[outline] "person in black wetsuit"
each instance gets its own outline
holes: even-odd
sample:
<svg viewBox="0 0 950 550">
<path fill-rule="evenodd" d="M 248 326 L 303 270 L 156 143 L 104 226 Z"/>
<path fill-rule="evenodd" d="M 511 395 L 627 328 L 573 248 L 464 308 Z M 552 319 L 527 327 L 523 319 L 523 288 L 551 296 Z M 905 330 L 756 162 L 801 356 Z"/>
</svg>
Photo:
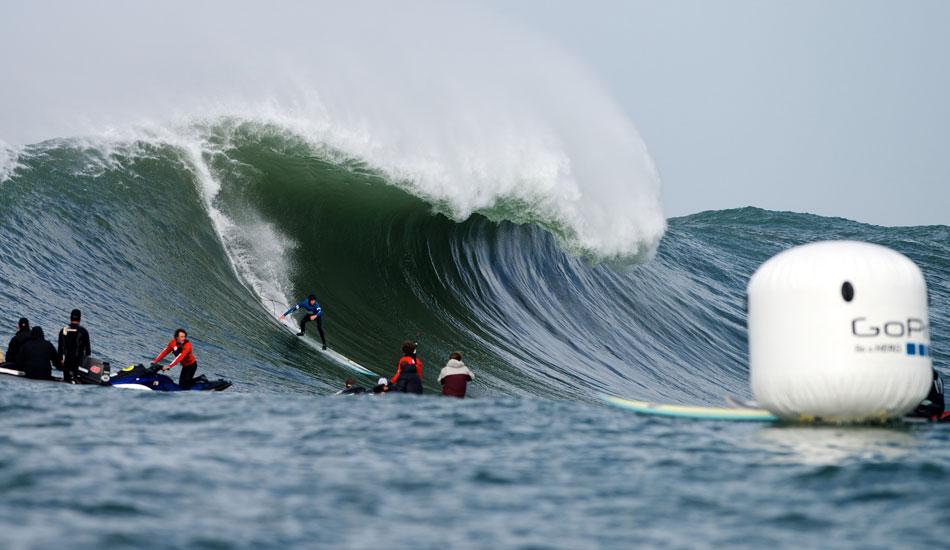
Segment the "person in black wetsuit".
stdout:
<svg viewBox="0 0 950 550">
<path fill-rule="evenodd" d="M 281 321 L 288 315 L 301 308 L 306 311 L 300 322 L 300 331 L 296 336 L 303 336 L 305 333 L 305 325 L 311 321 L 316 321 L 322 344 L 322 349 L 326 350 L 327 348 L 322 319 L 322 309 L 316 299 L 315 294 L 310 294 L 307 299 L 292 307 L 279 317 Z"/>
<path fill-rule="evenodd" d="M 46 340 L 42 328 L 37 326 L 31 329 L 31 338 L 22 345 L 17 354 L 16 363 L 16 370 L 23 371 L 27 378 L 48 380 L 52 378 L 52 367 L 61 368 L 59 356 L 51 343 Z"/>
<path fill-rule="evenodd" d="M 950 421 L 950 417 L 944 413 L 945 403 L 943 392 L 943 383 L 935 369 L 933 371 L 933 382 L 928 396 L 910 413 L 906 416 L 913 418 L 926 418 L 937 422 Z"/>
<path fill-rule="evenodd" d="M 391 389 L 389 383 L 388 379 L 384 377 L 380 377 L 376 385 L 369 390 L 373 394 L 384 394 Z"/>
<path fill-rule="evenodd" d="M 29 322 L 27 318 L 20 318 L 18 325 L 18 331 L 10 341 L 7 350 L 5 361 L 12 363 L 15 363 L 18 351 L 26 341 L 30 339 L 31 335 L 31 331 Z"/>
<path fill-rule="evenodd" d="M 90 341 L 88 333 L 85 328 L 79 325 L 81 318 L 81 313 L 80 309 L 73 309 L 70 315 L 70 324 L 64 327 L 60 332 L 58 342 L 58 355 L 62 363 L 64 376 L 64 381 L 71 382 L 74 378 L 74 374 L 76 370 L 87 356 L 91 355 Z"/>
<path fill-rule="evenodd" d="M 347 379 L 345 383 L 345 388 L 337 393 L 337 395 L 347 395 L 362 394 L 367 390 L 364 387 L 356 385 L 352 379 Z"/>
</svg>

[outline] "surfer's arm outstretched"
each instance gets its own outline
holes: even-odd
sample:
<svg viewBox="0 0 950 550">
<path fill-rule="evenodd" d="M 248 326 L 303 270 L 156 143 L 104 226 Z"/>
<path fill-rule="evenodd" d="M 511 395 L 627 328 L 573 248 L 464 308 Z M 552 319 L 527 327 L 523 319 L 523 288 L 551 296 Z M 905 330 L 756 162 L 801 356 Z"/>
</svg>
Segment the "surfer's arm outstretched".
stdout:
<svg viewBox="0 0 950 550">
<path fill-rule="evenodd" d="M 282 320 L 288 315 L 292 313 L 303 306 L 307 303 L 307 300 L 305 300 L 295 305 L 289 309 L 283 314 L 278 318 Z"/>
</svg>

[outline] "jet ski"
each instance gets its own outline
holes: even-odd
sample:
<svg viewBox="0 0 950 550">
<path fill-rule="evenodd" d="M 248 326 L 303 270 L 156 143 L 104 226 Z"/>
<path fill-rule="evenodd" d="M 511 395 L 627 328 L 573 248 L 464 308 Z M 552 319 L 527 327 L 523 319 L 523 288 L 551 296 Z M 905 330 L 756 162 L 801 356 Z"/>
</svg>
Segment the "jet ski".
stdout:
<svg viewBox="0 0 950 550">
<path fill-rule="evenodd" d="M 186 391 L 166 375 L 160 373 L 162 366 L 157 364 L 147 367 L 142 364 L 134 365 L 112 374 L 110 364 L 93 357 L 87 357 L 81 366 L 77 367 L 73 384 L 111 386 L 120 388 L 156 391 Z M 194 378 L 192 386 L 187 391 L 222 391 L 233 385 L 229 380 L 209 380 L 204 374 Z M 5 379 L 46 383 L 52 382 L 63 383 L 63 379 L 54 377 L 47 380 L 39 380 L 27 378 L 24 372 L 16 370 L 11 363 L 4 363 L 0 369 L 0 379 Z"/>
<path fill-rule="evenodd" d="M 122 370 L 110 376 L 108 385 L 119 388 L 156 391 L 223 391 L 233 384 L 229 381 L 224 379 L 210 380 L 203 374 L 194 378 L 191 387 L 186 389 L 177 384 L 169 377 L 161 373 L 162 366 L 157 364 L 146 367 L 142 363 Z"/>
</svg>

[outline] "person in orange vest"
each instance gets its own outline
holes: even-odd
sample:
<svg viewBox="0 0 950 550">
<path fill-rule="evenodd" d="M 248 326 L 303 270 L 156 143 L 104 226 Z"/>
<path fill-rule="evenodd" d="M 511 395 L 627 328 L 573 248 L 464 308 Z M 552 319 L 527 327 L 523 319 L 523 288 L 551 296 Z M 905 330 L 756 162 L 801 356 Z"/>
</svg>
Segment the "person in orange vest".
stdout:
<svg viewBox="0 0 950 550">
<path fill-rule="evenodd" d="M 186 390 L 191 387 L 197 368 L 197 362 L 192 352 L 192 344 L 187 338 L 187 334 L 185 330 L 180 328 L 175 331 L 173 339 L 152 363 L 153 366 L 170 353 L 174 353 L 175 357 L 169 365 L 164 366 L 162 370 L 167 370 L 180 363 L 182 365 L 181 374 L 179 380 L 179 386 Z"/>
<path fill-rule="evenodd" d="M 407 393 L 423 394 L 421 374 L 422 376 L 422 363 L 416 356 L 416 345 L 410 341 L 405 341 L 402 346 L 402 350 L 404 355 L 399 361 L 397 365 L 397 372 L 390 382 L 391 389 L 398 392 Z"/>
</svg>

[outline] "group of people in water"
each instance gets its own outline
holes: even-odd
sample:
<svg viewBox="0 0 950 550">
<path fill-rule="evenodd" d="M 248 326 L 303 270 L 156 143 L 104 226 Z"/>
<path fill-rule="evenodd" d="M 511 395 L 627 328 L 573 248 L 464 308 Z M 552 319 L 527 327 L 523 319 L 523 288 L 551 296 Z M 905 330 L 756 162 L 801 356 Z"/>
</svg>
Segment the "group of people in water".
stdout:
<svg viewBox="0 0 950 550">
<path fill-rule="evenodd" d="M 397 364 L 397 371 L 394 377 L 390 380 L 384 377 L 379 378 L 376 385 L 369 390 L 361 386 L 356 385 L 352 379 L 348 379 L 345 384 L 345 388 L 337 393 L 341 395 L 358 394 L 369 392 L 377 394 L 392 392 L 422 394 L 422 362 L 416 355 L 416 344 L 410 341 L 405 341 L 402 346 L 403 356 Z M 461 352 L 452 352 L 446 366 L 441 370 L 438 380 L 443 388 L 441 394 L 445 396 L 464 398 L 466 394 L 468 382 L 474 381 L 474 374 L 462 361 Z"/>
<path fill-rule="evenodd" d="M 31 327 L 28 318 L 19 318 L 16 333 L 9 343 L 5 357 L 0 354 L 2 366 L 23 372 L 27 378 L 51 380 L 53 367 L 62 371 L 66 382 L 72 382 L 77 368 L 82 364 L 83 360 L 91 354 L 89 335 L 85 328 L 80 325 L 81 313 L 80 309 L 74 309 L 70 314 L 69 323 L 59 332 L 58 347 L 53 347 L 52 343 L 46 340 L 42 327 L 38 326 Z"/>
<path fill-rule="evenodd" d="M 44 380 L 55 380 L 52 375 L 53 368 L 63 372 L 63 381 L 68 383 L 79 382 L 77 371 L 91 352 L 91 345 L 88 331 L 80 325 L 82 315 L 80 309 L 73 309 L 70 314 L 69 324 L 59 331 L 58 346 L 54 348 L 51 342 L 47 341 L 42 327 L 38 326 L 31 327 L 28 319 L 24 317 L 19 319 L 16 333 L 10 341 L 5 356 L 0 351 L 0 367 L 22 372 L 26 378 Z M 170 364 L 162 367 L 165 371 L 179 364 L 183 365 L 178 384 L 186 390 L 191 387 L 197 367 L 197 362 L 194 357 L 191 344 L 184 329 L 177 329 L 172 340 L 151 364 L 155 365 L 171 352 L 175 356 Z"/>
<path fill-rule="evenodd" d="M 52 369 L 62 370 L 64 382 L 75 382 L 77 369 L 92 352 L 88 331 L 80 325 L 82 314 L 78 308 L 70 312 L 69 323 L 59 331 L 57 348 L 46 340 L 43 329 L 38 326 L 31 327 L 28 318 L 19 318 L 16 335 L 10 340 L 5 357 L 0 349 L 0 367 L 13 369 L 22 372 L 30 379 L 52 380 Z M 402 345 L 403 356 L 398 361 L 395 374 L 392 379 L 381 378 L 370 391 L 347 380 L 345 389 L 337 393 L 346 394 L 396 392 L 422 394 L 422 361 L 416 356 L 416 344 L 406 340 Z M 179 328 L 174 333 L 174 337 L 151 364 L 155 365 L 171 353 L 174 358 L 163 370 L 181 365 L 179 384 L 183 389 L 191 388 L 198 366 L 191 344 L 184 329 Z M 442 395 L 465 398 L 468 382 L 474 381 L 474 374 L 462 361 L 461 352 L 453 352 L 437 378 L 442 386 Z M 909 416 L 945 421 L 950 420 L 950 412 L 945 412 L 942 380 L 934 369 L 934 380 L 928 396 Z M 327 349 L 322 319 L 322 310 L 314 294 L 279 316 L 281 320 L 299 309 L 304 309 L 306 313 L 301 320 L 299 336 L 304 336 L 306 324 L 315 320 L 321 339 L 323 350 Z"/>
<path fill-rule="evenodd" d="M 82 317 L 80 309 L 72 309 L 69 318 L 69 323 L 59 331 L 57 348 L 47 341 L 42 327 L 32 326 L 27 318 L 19 318 L 16 335 L 10 340 L 5 357 L 0 349 L 0 367 L 22 372 L 30 379 L 53 380 L 52 369 L 62 370 L 64 382 L 77 382 L 77 370 L 91 353 L 90 337 L 87 330 L 80 324 Z M 416 356 L 416 344 L 406 340 L 402 346 L 403 355 L 398 361 L 395 374 L 392 379 L 380 378 L 375 386 L 368 390 L 347 379 L 346 387 L 337 394 L 357 394 L 367 392 L 382 394 L 388 392 L 423 394 L 422 375 L 422 361 Z M 178 328 L 173 338 L 151 364 L 156 365 L 170 353 L 175 358 L 163 370 L 181 365 L 179 384 L 183 389 L 191 388 L 198 366 L 186 330 Z M 464 398 L 468 383 L 474 380 L 474 374 L 462 361 L 461 352 L 453 352 L 438 376 L 443 395 Z M 950 421 L 950 412 L 944 412 L 943 383 L 934 369 L 932 386 L 926 399 L 907 416 L 940 421 Z M 327 349 L 322 319 L 322 310 L 314 294 L 280 315 L 281 320 L 301 308 L 306 312 L 300 322 L 298 336 L 304 336 L 307 323 L 315 321 L 321 339 L 323 351 Z"/>
<path fill-rule="evenodd" d="M 30 379 L 53 380 L 52 369 L 62 370 L 64 383 L 77 381 L 77 370 L 86 358 L 92 354 L 88 331 L 80 324 L 82 317 L 80 309 L 73 309 L 70 314 L 69 323 L 59 331 L 57 348 L 47 341 L 42 327 L 32 326 L 27 318 L 19 318 L 16 335 L 10 340 L 5 357 L 0 349 L 0 367 L 22 372 Z M 369 390 L 347 379 L 345 388 L 337 394 L 357 394 L 367 392 L 379 394 L 394 392 L 422 394 L 422 361 L 416 356 L 416 344 L 406 340 L 402 345 L 403 356 L 398 361 L 395 374 L 392 379 L 380 378 L 375 386 Z M 186 330 L 178 328 L 173 338 L 151 364 L 155 365 L 171 353 L 175 358 L 163 370 L 181 365 L 179 384 L 183 389 L 191 388 L 198 366 Z M 437 378 L 442 386 L 442 395 L 465 398 L 468 383 L 474 380 L 474 374 L 462 361 L 461 352 L 453 352 Z M 943 383 L 934 369 L 932 386 L 926 399 L 908 416 L 939 421 L 950 421 L 950 412 L 944 412 Z M 327 349 L 322 319 L 322 310 L 314 294 L 280 315 L 280 320 L 300 309 L 306 311 L 300 322 L 298 336 L 304 336 L 307 323 L 315 321 L 321 339 L 323 351 Z"/>
<path fill-rule="evenodd" d="M 70 312 L 70 321 L 59 333 L 57 348 L 47 341 L 43 329 L 38 326 L 31 327 L 28 318 L 19 319 L 16 333 L 10 341 L 5 358 L 0 349 L 0 367 L 23 372 L 28 379 L 53 380 L 52 372 L 54 368 L 63 372 L 63 382 L 78 382 L 77 370 L 91 354 L 91 345 L 88 331 L 80 325 L 82 314 L 78 308 Z M 375 393 L 397 392 L 423 394 L 422 375 L 422 362 L 416 355 L 416 344 L 407 340 L 402 346 L 403 355 L 398 362 L 396 372 L 392 379 L 381 378 L 371 391 Z M 173 360 L 161 369 L 168 370 L 179 364 L 181 369 L 178 385 L 187 390 L 192 386 L 198 366 L 191 344 L 184 329 L 179 328 L 174 333 L 174 337 L 151 363 L 154 366 L 171 353 Z M 474 374 L 462 361 L 461 352 L 453 352 L 437 379 L 443 387 L 442 395 L 464 398 L 468 382 L 474 381 Z M 300 322 L 298 336 L 304 336 L 307 323 L 315 321 L 321 339 L 323 351 L 327 349 L 322 319 L 322 310 L 314 294 L 279 316 L 281 320 L 299 309 L 306 311 Z M 353 394 L 368 391 L 348 380 L 346 388 L 339 393 Z"/>
<path fill-rule="evenodd" d="M 422 394 L 422 362 L 416 355 L 416 344 L 410 341 L 405 341 L 402 346 L 403 355 L 398 362 L 396 372 L 392 379 L 380 378 L 375 386 L 370 391 L 379 394 L 391 391 L 405 393 Z M 450 356 L 449 361 L 440 373 L 438 380 L 443 386 L 442 395 L 464 398 L 468 382 L 474 381 L 474 375 L 464 363 L 460 352 L 453 352 Z M 323 311 L 314 294 L 310 294 L 306 299 L 291 307 L 278 318 L 282 320 L 301 308 L 306 313 L 300 318 L 298 336 L 304 336 L 306 332 L 306 325 L 311 322 L 315 322 L 320 336 L 323 351 L 327 349 L 322 317 Z M 351 380 L 346 380 L 346 387 L 337 394 L 357 394 L 367 392 L 366 388 L 357 385 Z"/>
</svg>

